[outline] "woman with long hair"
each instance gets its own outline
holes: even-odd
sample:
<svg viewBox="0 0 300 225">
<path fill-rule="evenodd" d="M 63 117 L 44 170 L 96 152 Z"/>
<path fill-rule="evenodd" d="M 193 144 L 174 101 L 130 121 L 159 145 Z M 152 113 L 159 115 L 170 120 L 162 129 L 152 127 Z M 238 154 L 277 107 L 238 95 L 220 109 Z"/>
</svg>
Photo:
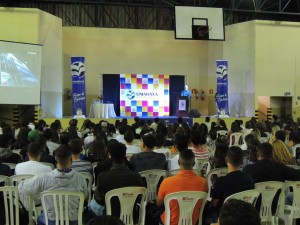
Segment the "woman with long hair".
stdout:
<svg viewBox="0 0 300 225">
<path fill-rule="evenodd" d="M 281 163 L 285 165 L 295 165 L 296 163 L 295 159 L 291 154 L 288 148 L 285 143 L 280 140 L 275 140 L 272 145 L 273 147 L 273 160 L 277 162 Z"/>
</svg>

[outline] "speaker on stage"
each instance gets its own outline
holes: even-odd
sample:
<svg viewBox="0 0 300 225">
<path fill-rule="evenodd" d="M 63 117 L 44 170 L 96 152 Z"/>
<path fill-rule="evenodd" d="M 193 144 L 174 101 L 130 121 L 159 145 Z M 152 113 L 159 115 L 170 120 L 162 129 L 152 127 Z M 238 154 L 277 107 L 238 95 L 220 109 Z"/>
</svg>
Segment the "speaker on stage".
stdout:
<svg viewBox="0 0 300 225">
<path fill-rule="evenodd" d="M 200 118 L 201 115 L 199 111 L 197 110 L 199 109 L 191 109 L 189 113 L 188 114 L 189 117 L 192 118 Z"/>
</svg>

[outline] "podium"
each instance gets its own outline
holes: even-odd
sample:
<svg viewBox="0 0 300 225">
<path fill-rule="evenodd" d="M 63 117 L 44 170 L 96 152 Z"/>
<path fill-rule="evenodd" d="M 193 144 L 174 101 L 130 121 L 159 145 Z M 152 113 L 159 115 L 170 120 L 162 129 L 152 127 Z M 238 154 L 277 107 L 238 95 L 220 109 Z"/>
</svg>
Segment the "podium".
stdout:
<svg viewBox="0 0 300 225">
<path fill-rule="evenodd" d="M 179 117 L 188 117 L 188 104 L 189 98 L 185 96 L 181 96 L 177 98 L 176 103 L 176 116 Z"/>
</svg>

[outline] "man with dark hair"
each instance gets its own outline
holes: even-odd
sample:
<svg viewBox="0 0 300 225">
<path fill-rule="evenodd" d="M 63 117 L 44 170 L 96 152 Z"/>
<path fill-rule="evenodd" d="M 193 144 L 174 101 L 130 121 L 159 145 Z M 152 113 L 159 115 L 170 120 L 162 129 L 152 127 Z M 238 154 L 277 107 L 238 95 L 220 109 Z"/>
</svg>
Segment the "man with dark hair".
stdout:
<svg viewBox="0 0 300 225">
<path fill-rule="evenodd" d="M 129 126 L 127 125 L 122 124 L 119 128 L 119 135 L 115 137 L 116 140 L 122 143 L 125 143 L 124 136 L 125 132 L 129 129 Z"/>
<path fill-rule="evenodd" d="M 53 135 L 52 134 L 52 130 L 48 128 L 43 131 L 43 135 L 46 139 L 47 140 L 46 144 L 49 150 L 49 154 L 52 155 L 53 155 L 53 152 L 60 146 L 59 144 L 52 141 L 51 139 Z"/>
<path fill-rule="evenodd" d="M 248 174 L 254 179 L 255 183 L 267 181 L 279 181 L 283 182 L 286 180 L 300 180 L 300 171 L 286 166 L 280 163 L 273 161 L 272 158 L 273 152 L 273 148 L 271 144 L 267 143 L 261 143 L 257 148 L 258 161 L 254 164 L 248 165 L 243 169 L 244 172 Z"/>
<path fill-rule="evenodd" d="M 169 177 L 164 179 L 160 186 L 157 199 L 157 206 L 162 206 L 164 203 L 164 199 L 167 195 L 175 192 L 186 191 L 198 191 L 207 192 L 208 188 L 207 185 L 207 181 L 202 177 L 196 175 L 193 171 L 193 167 L 195 163 L 195 156 L 192 150 L 187 149 L 180 152 L 179 157 L 178 163 L 180 167 L 180 171 L 175 176 Z M 171 215 L 171 219 L 170 224 L 173 225 L 178 224 L 179 216 L 179 205 L 175 202 L 171 202 L 170 205 Z M 201 206 L 200 202 L 197 202 L 195 209 L 193 213 L 193 224 L 195 224 L 199 218 L 199 210 Z M 165 224 L 165 212 L 161 215 L 161 219 Z"/>
<path fill-rule="evenodd" d="M 245 202 L 241 200 L 233 199 L 229 199 L 223 206 L 220 211 L 220 213 L 218 223 L 212 224 L 210 225 L 260 225 L 260 218 L 258 213 L 254 207 L 249 203 Z"/>
<path fill-rule="evenodd" d="M 71 169 L 72 169 L 78 172 L 85 172 L 93 174 L 92 173 L 92 165 L 90 161 L 80 159 L 80 154 L 82 151 L 82 142 L 80 138 L 73 138 L 69 143 L 69 145 L 68 145 L 72 153 L 72 164 Z"/>
<path fill-rule="evenodd" d="M 139 174 L 129 170 L 129 168 L 125 165 L 126 151 L 126 146 L 121 143 L 114 143 L 110 148 L 109 153 L 111 157 L 113 165 L 110 170 L 99 174 L 97 178 L 97 185 L 94 198 L 90 203 L 89 208 L 95 215 L 99 216 L 103 214 L 105 203 L 105 194 L 110 191 L 114 189 L 125 187 L 136 186 L 142 186 L 142 180 Z M 115 211 L 119 212 L 119 208 L 115 208 L 119 206 L 118 204 L 114 204 Z"/>
<path fill-rule="evenodd" d="M 150 134 L 147 134 L 142 137 L 142 142 L 141 146 L 142 152 L 134 155 L 130 158 L 130 163 L 133 167 L 134 171 L 139 172 L 146 170 L 157 169 L 166 169 L 166 158 L 164 154 L 162 153 L 158 153 L 153 151 L 155 146 L 155 140 L 156 142 L 154 135 Z"/>
<path fill-rule="evenodd" d="M 154 152 L 161 153 L 165 154 L 167 161 L 171 156 L 171 152 L 169 148 L 167 148 L 163 147 L 164 144 L 166 139 L 164 134 L 162 133 L 157 133 L 155 137 L 156 141 L 155 142 L 155 147 Z"/>
<path fill-rule="evenodd" d="M 125 144 L 127 149 L 126 153 L 136 154 L 141 152 L 141 148 L 134 144 L 133 143 L 134 139 L 135 135 L 134 137 L 134 132 L 131 130 L 127 130 L 124 135 Z"/>
<path fill-rule="evenodd" d="M 19 185 L 19 189 L 20 197 L 21 201 L 24 201 L 24 195 L 40 195 L 41 192 L 51 190 L 62 190 L 75 191 L 82 192 L 87 199 L 88 193 L 87 184 L 83 175 L 71 169 L 70 169 L 72 162 L 71 153 L 70 149 L 66 146 L 60 146 L 56 151 L 57 169 L 50 172 L 35 176 L 33 178 L 22 181 Z M 78 223 L 76 220 L 78 215 L 77 199 L 70 199 L 69 203 L 70 207 L 70 225 L 74 225 Z M 55 225 L 55 212 L 48 214 L 49 225 Z M 38 224 L 45 224 L 45 219 L 43 213 L 38 219 Z M 46 204 L 53 208 L 53 200 L 46 200 Z"/>
<path fill-rule="evenodd" d="M 1 134 L 0 137 L 0 162 L 11 163 L 17 164 L 17 163 L 21 162 L 21 158 L 20 155 L 17 154 L 12 152 L 12 151 L 9 147 L 10 142 L 10 138 L 9 136 L 5 134 Z"/>
<path fill-rule="evenodd" d="M 16 175 L 25 174 L 40 175 L 38 174 L 46 173 L 52 171 L 52 169 L 51 167 L 40 162 L 40 161 L 42 154 L 42 148 L 40 144 L 36 143 L 30 143 L 27 150 L 28 151 L 27 153 L 29 160 L 30 161 L 19 163 L 17 164 L 15 168 L 15 173 Z"/>
<path fill-rule="evenodd" d="M 228 149 L 227 154 L 225 160 L 228 167 L 228 174 L 222 177 L 218 177 L 212 187 L 211 194 L 212 200 L 211 205 L 216 211 L 217 213 L 223 204 L 225 199 L 229 196 L 236 193 L 254 188 L 254 180 L 247 174 L 239 170 L 239 168 L 243 162 L 243 152 L 238 146 L 233 146 Z"/>
</svg>

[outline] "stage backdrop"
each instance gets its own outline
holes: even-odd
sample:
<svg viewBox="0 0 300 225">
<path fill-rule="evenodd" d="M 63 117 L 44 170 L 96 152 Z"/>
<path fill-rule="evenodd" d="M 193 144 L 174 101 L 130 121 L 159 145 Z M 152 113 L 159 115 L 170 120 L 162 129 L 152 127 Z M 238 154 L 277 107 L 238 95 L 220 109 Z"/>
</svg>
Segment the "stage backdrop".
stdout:
<svg viewBox="0 0 300 225">
<path fill-rule="evenodd" d="M 129 116 L 133 117 L 135 116 L 144 117 L 169 116 L 169 75 L 149 74 L 120 74 L 120 116 Z"/>
</svg>

